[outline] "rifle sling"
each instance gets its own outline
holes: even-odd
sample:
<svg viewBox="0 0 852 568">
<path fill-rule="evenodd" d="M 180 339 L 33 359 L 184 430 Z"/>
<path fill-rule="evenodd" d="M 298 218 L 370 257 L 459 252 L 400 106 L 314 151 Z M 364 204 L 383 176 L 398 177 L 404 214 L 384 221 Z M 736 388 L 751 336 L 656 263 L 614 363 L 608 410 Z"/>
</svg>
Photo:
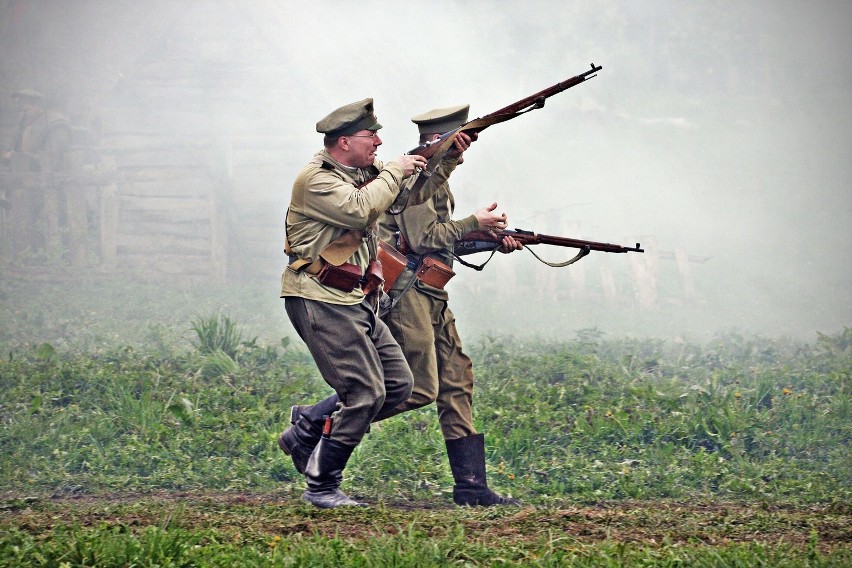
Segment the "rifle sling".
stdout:
<svg viewBox="0 0 852 568">
<path fill-rule="evenodd" d="M 473 269 L 478 271 L 482 271 L 486 265 L 493 258 L 495 254 L 499 249 L 501 245 L 498 242 L 492 250 L 491 248 L 491 253 L 486 261 L 479 265 L 465 261 L 461 257 L 457 255 L 453 252 L 450 253 L 456 261 L 465 266 Z"/>
<path fill-rule="evenodd" d="M 528 246 L 523 247 L 530 252 L 535 258 L 544 264 L 556 268 L 566 267 L 573 264 L 589 254 L 591 250 L 589 246 L 583 246 L 576 256 L 566 261 L 558 263 L 550 262 L 543 259 L 539 256 Z M 480 272 L 493 257 L 501 245 L 498 243 L 491 251 L 491 253 L 486 261 L 479 265 L 467 262 L 454 253 L 450 254 L 460 263 L 465 266 L 476 270 Z"/>
<path fill-rule="evenodd" d="M 541 262 L 551 267 L 558 268 L 568 266 L 578 261 L 582 258 L 589 254 L 591 251 L 590 247 L 586 245 L 581 248 L 577 255 L 570 259 L 566 261 L 559 263 L 555 263 L 549 262 L 544 260 L 540 257 L 529 247 L 524 247 L 537 259 Z"/>
</svg>

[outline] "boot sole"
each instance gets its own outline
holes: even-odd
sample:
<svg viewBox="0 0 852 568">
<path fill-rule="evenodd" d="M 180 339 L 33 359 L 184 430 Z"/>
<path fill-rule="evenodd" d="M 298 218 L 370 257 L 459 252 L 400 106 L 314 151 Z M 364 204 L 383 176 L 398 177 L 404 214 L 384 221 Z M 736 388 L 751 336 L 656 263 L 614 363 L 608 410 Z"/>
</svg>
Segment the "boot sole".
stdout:
<svg viewBox="0 0 852 568">
<path fill-rule="evenodd" d="M 454 493 L 453 499 L 455 504 L 459 506 L 476 507 L 507 506 L 523 506 L 519 500 L 509 497 L 504 497 L 496 493 L 489 489 L 483 491 L 459 493 Z"/>
<path fill-rule="evenodd" d="M 332 499 L 324 499 L 311 495 L 306 491 L 302 496 L 303 500 L 318 508 L 325 509 L 329 509 L 341 507 L 368 507 L 366 503 L 357 502 L 341 492 L 337 492 Z"/>
</svg>

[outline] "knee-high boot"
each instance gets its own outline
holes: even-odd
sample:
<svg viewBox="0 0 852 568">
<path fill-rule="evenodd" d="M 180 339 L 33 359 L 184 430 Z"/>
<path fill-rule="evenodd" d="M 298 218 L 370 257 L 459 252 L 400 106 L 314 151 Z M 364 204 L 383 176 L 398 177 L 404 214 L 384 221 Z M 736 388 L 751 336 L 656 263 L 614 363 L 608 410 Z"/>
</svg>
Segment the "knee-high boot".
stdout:
<svg viewBox="0 0 852 568">
<path fill-rule="evenodd" d="M 291 457 L 295 468 L 299 473 L 304 474 L 309 459 L 321 437 L 325 417 L 330 415 L 336 410 L 339 399 L 335 394 L 311 406 L 292 406 L 290 418 L 291 425 L 278 436 L 278 445 L 283 452 Z"/>
<path fill-rule="evenodd" d="M 354 449 L 354 446 L 346 446 L 327 437 L 322 437 L 310 457 L 305 472 L 308 489 L 303 493 L 303 498 L 318 508 L 334 508 L 342 506 L 367 506 L 350 498 L 339 489 L 343 476 L 343 471 Z"/>
<path fill-rule="evenodd" d="M 518 500 L 508 497 L 503 497 L 488 488 L 486 478 L 484 443 L 484 434 L 475 434 L 452 440 L 446 440 L 446 447 L 451 468 L 455 483 L 453 494 L 454 502 L 459 505 L 476 506 L 509 505 L 521 505 Z"/>
</svg>

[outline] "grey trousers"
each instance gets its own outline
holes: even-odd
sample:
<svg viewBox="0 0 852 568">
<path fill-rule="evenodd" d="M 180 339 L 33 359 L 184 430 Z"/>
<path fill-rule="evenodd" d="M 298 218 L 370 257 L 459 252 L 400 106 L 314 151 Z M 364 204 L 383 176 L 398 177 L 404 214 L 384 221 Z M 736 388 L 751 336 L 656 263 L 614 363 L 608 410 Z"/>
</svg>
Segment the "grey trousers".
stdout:
<svg viewBox="0 0 852 568">
<path fill-rule="evenodd" d="M 310 351 L 324 380 L 334 389 L 340 400 L 332 417 L 333 422 L 331 438 L 347 446 L 355 446 L 360 442 L 375 416 L 383 409 L 392 409 L 408 398 L 412 393 L 413 376 L 400 348 L 385 323 L 381 321 L 366 302 L 355 305 L 340 305 L 303 299 L 298 297 L 285 297 L 285 308 L 291 323 Z"/>
</svg>

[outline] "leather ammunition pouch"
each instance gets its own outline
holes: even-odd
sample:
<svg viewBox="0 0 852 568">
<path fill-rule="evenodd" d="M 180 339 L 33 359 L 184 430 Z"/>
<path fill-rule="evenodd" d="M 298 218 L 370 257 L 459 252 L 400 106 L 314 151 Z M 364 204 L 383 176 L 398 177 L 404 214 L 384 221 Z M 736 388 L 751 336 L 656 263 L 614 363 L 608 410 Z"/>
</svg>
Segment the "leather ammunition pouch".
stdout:
<svg viewBox="0 0 852 568">
<path fill-rule="evenodd" d="M 419 256 L 408 257 L 402 254 L 389 244 L 379 240 L 377 259 L 381 262 L 384 275 L 385 290 L 389 291 L 394 288 L 395 283 L 407 268 L 415 271 L 414 276 L 425 284 L 442 290 L 446 284 L 455 274 L 451 268 L 439 260 L 426 256 L 421 261 Z"/>
<path fill-rule="evenodd" d="M 364 235 L 364 231 L 349 230 L 327 245 L 320 253 L 316 260 L 301 259 L 294 255 L 285 236 L 284 251 L 288 254 L 290 263 L 288 269 L 298 273 L 302 271 L 315 276 L 320 283 L 326 286 L 346 292 L 351 292 L 360 285 L 365 295 L 379 289 L 384 281 L 382 274 L 382 265 L 371 257 L 366 271 L 363 275 L 359 266 L 342 261 L 352 255 L 360 246 Z"/>
<path fill-rule="evenodd" d="M 455 274 L 451 268 L 442 262 L 428 256 L 423 259 L 420 267 L 416 273 L 416 277 L 425 284 L 435 288 L 442 289 Z"/>
<path fill-rule="evenodd" d="M 408 263 L 408 258 L 384 241 L 378 241 L 377 258 L 381 265 L 384 278 L 385 290 L 391 290 L 399 277 L 405 269 Z"/>
<path fill-rule="evenodd" d="M 323 285 L 347 292 L 351 292 L 361 283 L 362 273 L 360 267 L 350 263 L 346 263 L 336 266 L 324 261 L 322 267 L 317 275 L 317 280 Z"/>
<path fill-rule="evenodd" d="M 369 295 L 380 288 L 384 283 L 383 268 L 381 262 L 375 259 L 371 259 L 361 281 L 362 290 L 365 295 Z"/>
<path fill-rule="evenodd" d="M 356 265 L 349 263 L 336 266 L 321 260 L 322 267 L 316 275 L 317 280 L 322 284 L 345 292 L 350 292 L 360 285 L 364 294 L 368 295 L 380 288 L 384 282 L 382 266 L 377 260 L 372 259 L 362 277 L 361 269 Z"/>
</svg>

